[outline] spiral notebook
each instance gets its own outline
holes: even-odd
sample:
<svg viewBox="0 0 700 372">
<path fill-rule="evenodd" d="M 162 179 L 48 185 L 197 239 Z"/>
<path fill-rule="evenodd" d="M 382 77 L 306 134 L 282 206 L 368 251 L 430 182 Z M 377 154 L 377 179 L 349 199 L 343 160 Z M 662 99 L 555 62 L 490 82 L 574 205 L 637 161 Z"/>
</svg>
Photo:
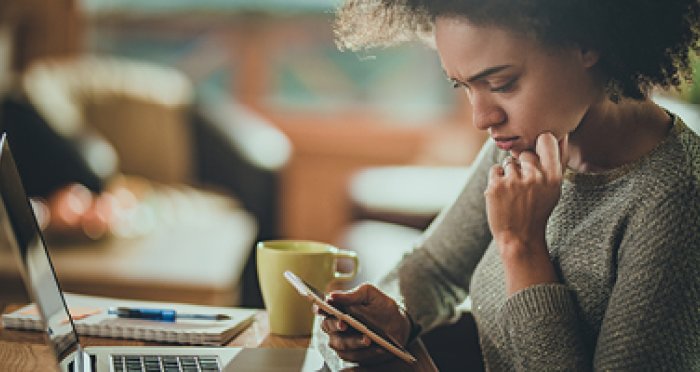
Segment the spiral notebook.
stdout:
<svg viewBox="0 0 700 372">
<path fill-rule="evenodd" d="M 257 310 L 239 308 L 207 306 L 148 301 L 125 300 L 65 293 L 65 297 L 77 330 L 80 335 L 141 340 L 190 345 L 223 345 L 245 329 L 254 319 Z M 231 319 L 223 320 L 184 319 L 173 322 L 156 321 L 140 319 L 120 318 L 107 313 L 110 307 L 168 308 L 183 313 L 210 314 L 225 314 Z M 44 325 L 40 316 L 33 304 L 29 304 L 8 314 L 2 314 L 3 327 L 16 329 L 44 331 Z"/>
</svg>

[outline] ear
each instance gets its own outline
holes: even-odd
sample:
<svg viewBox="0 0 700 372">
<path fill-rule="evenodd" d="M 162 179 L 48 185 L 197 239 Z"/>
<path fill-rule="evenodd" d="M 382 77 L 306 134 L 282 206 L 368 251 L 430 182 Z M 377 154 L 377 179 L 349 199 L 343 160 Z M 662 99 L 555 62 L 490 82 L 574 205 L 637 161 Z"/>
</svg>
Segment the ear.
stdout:
<svg viewBox="0 0 700 372">
<path fill-rule="evenodd" d="M 600 58 L 600 52 L 596 50 L 583 47 L 579 49 L 579 57 L 581 61 L 584 68 L 590 68 L 597 64 Z"/>
</svg>

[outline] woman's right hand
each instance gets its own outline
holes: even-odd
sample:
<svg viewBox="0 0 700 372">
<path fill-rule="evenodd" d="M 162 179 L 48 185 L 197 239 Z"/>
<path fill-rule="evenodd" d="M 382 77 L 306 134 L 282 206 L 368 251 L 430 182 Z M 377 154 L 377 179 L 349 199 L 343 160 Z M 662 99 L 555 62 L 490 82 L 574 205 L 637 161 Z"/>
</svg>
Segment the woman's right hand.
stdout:
<svg viewBox="0 0 700 372">
<path fill-rule="evenodd" d="M 335 291 L 330 293 L 326 300 L 332 305 L 339 308 L 374 329 L 379 328 L 381 336 L 388 338 L 402 346 L 406 346 L 411 332 L 411 322 L 405 313 L 394 300 L 375 287 L 369 284 L 363 284 L 350 291 Z M 322 330 L 329 335 L 329 346 L 336 351 L 339 357 L 345 360 L 362 364 L 374 364 L 394 358 L 392 354 L 373 342 L 366 336 L 355 330 L 346 323 L 331 315 L 320 312 L 325 318 L 321 325 Z"/>
</svg>

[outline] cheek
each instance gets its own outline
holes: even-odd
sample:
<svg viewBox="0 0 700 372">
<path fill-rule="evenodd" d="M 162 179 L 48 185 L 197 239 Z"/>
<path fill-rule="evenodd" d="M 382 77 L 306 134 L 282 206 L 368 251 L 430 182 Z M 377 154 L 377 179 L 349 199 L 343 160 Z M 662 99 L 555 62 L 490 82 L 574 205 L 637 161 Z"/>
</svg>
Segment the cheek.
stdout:
<svg viewBox="0 0 700 372">
<path fill-rule="evenodd" d="M 527 141 L 534 143 L 535 138 L 542 132 L 555 129 L 558 115 L 552 108 L 552 104 L 545 100 L 540 99 L 537 97 L 530 97 L 513 103 L 508 113 L 509 121 L 520 135 Z"/>
<path fill-rule="evenodd" d="M 552 114 L 558 121 L 557 126 L 564 134 L 573 131 L 578 125 L 589 108 L 591 103 L 585 89 L 580 85 L 580 81 L 574 77 L 563 77 L 558 84 L 552 87 L 548 99 L 552 104 L 550 110 Z"/>
<path fill-rule="evenodd" d="M 530 95 L 521 102 L 513 107 L 513 115 L 512 120 L 516 120 L 525 137 L 534 144 L 535 138 L 540 134 L 544 132 L 551 132 L 559 138 L 574 130 L 582 118 L 588 106 L 575 95 L 570 92 L 564 92 L 558 91 L 558 94 L 550 94 L 546 93 L 534 95 Z M 551 90 L 547 92 L 555 92 Z"/>
</svg>

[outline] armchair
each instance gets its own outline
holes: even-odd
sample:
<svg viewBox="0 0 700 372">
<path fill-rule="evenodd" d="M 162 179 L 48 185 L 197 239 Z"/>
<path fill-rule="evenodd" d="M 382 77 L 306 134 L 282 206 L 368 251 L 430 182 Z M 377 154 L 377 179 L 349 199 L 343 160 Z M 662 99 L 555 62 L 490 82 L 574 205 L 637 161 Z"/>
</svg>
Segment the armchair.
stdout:
<svg viewBox="0 0 700 372">
<path fill-rule="evenodd" d="M 229 102 L 220 101 L 213 105 L 195 104 L 189 81 L 176 70 L 150 64 L 112 58 L 83 57 L 35 63 L 23 76 L 21 98 L 7 98 L 2 122 L 24 126 L 29 116 L 53 138 L 62 139 L 70 151 L 57 150 L 41 157 L 48 147 L 22 146 L 28 152 L 24 157 L 39 165 L 66 151 L 89 177 L 73 176 L 67 162 L 54 165 L 54 174 L 66 176 L 59 182 L 81 182 L 97 193 L 122 179 L 120 173 L 138 177 L 139 182 L 126 183 L 135 187 L 142 205 L 150 211 L 142 222 L 156 226 L 128 239 L 113 236 L 93 243 L 74 243 L 54 249 L 59 274 L 78 271 L 86 273 L 83 278 L 74 276 L 67 281 L 69 289 L 98 294 L 139 296 L 169 300 L 226 304 L 255 303 L 254 294 L 240 298 L 241 278 L 255 241 L 261 236 L 274 236 L 274 225 L 265 225 L 264 235 L 259 234 L 255 220 L 274 221 L 275 172 L 285 164 L 290 145 L 270 125 L 242 114 L 230 115 L 229 109 L 245 111 Z M 272 161 L 261 160 L 254 151 L 269 148 L 283 149 Z M 157 268 L 131 261 L 148 254 L 152 260 L 157 251 L 166 254 L 157 260 Z M 86 133 L 102 146 L 84 146 Z M 178 290 L 158 293 L 150 289 L 160 287 Z M 264 142 L 252 147 L 248 146 L 251 137 Z M 28 173 L 43 173 L 32 166 L 24 166 Z M 224 194 L 205 191 L 212 187 L 222 190 Z M 87 268 L 87 256 L 95 267 Z M 113 266 L 115 258 L 124 267 Z M 202 218 L 183 215 L 195 213 Z M 213 259 L 202 255 L 216 254 Z"/>
</svg>

